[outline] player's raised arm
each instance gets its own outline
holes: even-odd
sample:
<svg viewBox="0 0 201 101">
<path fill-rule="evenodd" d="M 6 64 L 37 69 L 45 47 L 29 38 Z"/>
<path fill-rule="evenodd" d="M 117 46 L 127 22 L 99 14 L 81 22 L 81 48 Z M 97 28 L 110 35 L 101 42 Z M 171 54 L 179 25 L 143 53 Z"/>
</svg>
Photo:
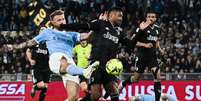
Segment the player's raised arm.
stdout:
<svg viewBox="0 0 201 101">
<path fill-rule="evenodd" d="M 94 31 L 91 31 L 87 33 L 81 33 L 80 36 L 80 40 L 84 40 L 88 39 L 93 32 Z"/>
<path fill-rule="evenodd" d="M 102 23 L 100 22 L 104 21 L 108 21 L 107 15 L 108 17 L 107 13 L 109 12 L 103 12 L 105 13 L 102 13 L 99 15 L 99 19 L 93 20 L 91 22 L 79 23 L 64 24 L 62 24 L 61 23 L 60 28 L 68 31 L 69 30 L 75 30 L 76 31 L 81 29 L 84 30 L 99 30 L 100 26 Z"/>
</svg>

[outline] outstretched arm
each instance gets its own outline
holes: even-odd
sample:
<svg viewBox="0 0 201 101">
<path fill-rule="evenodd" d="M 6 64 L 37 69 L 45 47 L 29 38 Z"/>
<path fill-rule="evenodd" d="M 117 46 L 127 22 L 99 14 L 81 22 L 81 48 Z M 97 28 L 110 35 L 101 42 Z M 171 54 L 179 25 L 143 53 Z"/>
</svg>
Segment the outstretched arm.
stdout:
<svg viewBox="0 0 201 101">
<path fill-rule="evenodd" d="M 61 29 L 68 30 L 66 31 L 71 30 L 72 30 L 76 31 L 81 29 L 84 30 L 98 30 L 100 27 L 100 22 L 103 21 L 107 21 L 108 20 L 107 16 L 107 12 L 103 12 L 105 13 L 101 13 L 99 16 L 99 19 L 91 21 L 92 22 L 82 23 L 75 23 L 67 24 L 63 24 L 59 27 L 61 27 Z"/>
<path fill-rule="evenodd" d="M 23 42 L 19 44 L 9 45 L 11 44 L 6 45 L 6 48 L 10 51 L 18 49 L 22 49 L 28 47 L 30 47 L 38 44 L 37 43 L 36 41 L 32 39 L 33 40 L 29 40 L 25 42 Z"/>
<path fill-rule="evenodd" d="M 145 43 L 138 41 L 136 45 L 136 46 L 140 47 L 151 48 L 153 47 L 153 44 L 151 43 Z"/>
<path fill-rule="evenodd" d="M 93 32 L 94 31 L 91 31 L 87 33 L 81 33 L 80 36 L 80 40 L 84 40 L 88 39 Z"/>
<path fill-rule="evenodd" d="M 35 65 L 36 61 L 32 59 L 32 53 L 30 48 L 27 48 L 26 53 L 27 58 L 31 65 Z"/>
</svg>

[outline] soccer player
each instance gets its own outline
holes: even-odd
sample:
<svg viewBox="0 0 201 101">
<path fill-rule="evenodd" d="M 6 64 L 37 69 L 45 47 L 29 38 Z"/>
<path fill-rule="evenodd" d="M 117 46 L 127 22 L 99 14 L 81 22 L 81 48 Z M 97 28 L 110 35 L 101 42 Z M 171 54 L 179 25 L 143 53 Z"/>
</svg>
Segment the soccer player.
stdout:
<svg viewBox="0 0 201 101">
<path fill-rule="evenodd" d="M 34 97 L 36 92 L 36 90 L 40 90 L 41 92 L 40 91 L 39 101 L 44 101 L 46 94 L 48 86 L 50 76 L 51 72 L 49 68 L 49 63 L 48 65 L 49 58 L 48 49 L 47 51 L 46 43 L 42 43 L 34 47 L 28 48 L 26 52 L 26 55 L 32 67 L 33 82 L 34 84 L 31 91 L 31 97 Z"/>
<path fill-rule="evenodd" d="M 86 78 L 90 78 L 90 77 L 92 73 L 100 63 L 97 61 L 92 64 L 85 69 L 76 66 L 73 60 L 72 55 L 73 48 L 75 43 L 81 40 L 87 39 L 90 35 L 92 33 L 82 33 L 82 34 L 75 32 L 67 32 L 61 29 L 60 25 L 62 24 L 66 24 L 66 21 L 64 16 L 64 12 L 60 10 L 55 10 L 50 16 L 50 21 L 54 28 L 48 28 L 43 30 L 42 32 L 32 39 L 25 42 L 19 44 L 9 45 L 4 45 L 3 49 L 4 48 L 6 48 L 9 50 L 17 49 L 21 49 L 26 47 L 30 47 L 42 42 L 46 42 L 49 54 L 50 54 L 49 61 L 49 66 L 51 71 L 62 76 L 63 82 L 67 92 L 68 92 L 68 100 L 70 101 L 74 101 L 78 90 L 79 88 L 80 87 L 76 85 L 80 82 L 78 76 L 73 76 L 76 75 L 82 75 Z M 2 49 L 0 49 L 0 50 L 4 50 Z"/>
<path fill-rule="evenodd" d="M 93 101 L 97 101 L 101 96 L 102 95 L 101 90 L 102 90 L 101 85 L 102 87 L 102 84 L 106 91 L 110 96 L 112 101 L 119 101 L 119 93 L 117 84 L 116 79 L 117 81 L 117 77 L 113 75 L 108 74 L 106 71 L 106 63 L 110 60 L 116 58 L 116 55 L 119 49 L 118 47 L 120 42 L 121 43 L 128 46 L 128 47 L 133 48 L 135 45 L 137 41 L 137 37 L 141 35 L 136 35 L 136 37 L 131 40 L 127 39 L 123 33 L 122 34 L 122 30 L 120 27 L 121 24 L 123 19 L 123 13 L 121 8 L 115 7 L 111 8 L 108 12 L 107 17 L 103 16 L 103 20 L 95 20 L 89 23 L 78 24 L 62 25 L 62 28 L 69 29 L 75 28 L 80 29 L 85 29 L 92 30 L 94 31 L 92 35 L 92 49 L 90 61 L 100 61 L 100 67 L 96 70 L 93 73 L 91 78 L 90 79 L 91 83 L 90 85 L 91 93 L 91 97 Z M 150 22 L 144 22 L 140 25 L 142 30 L 148 26 Z"/>
<path fill-rule="evenodd" d="M 73 48 L 73 52 L 74 56 L 77 61 L 77 66 L 81 67 L 82 68 L 86 68 L 89 64 L 89 60 L 91 52 L 92 46 L 89 42 L 88 44 L 88 40 L 83 40 L 79 42 L 81 43 L 79 44 L 78 44 Z M 84 92 L 85 96 L 84 98 L 86 99 L 89 94 L 88 89 L 88 80 L 82 76 L 80 76 L 80 86 L 82 91 Z"/>
<path fill-rule="evenodd" d="M 153 10 L 149 10 L 147 13 L 146 17 L 146 21 L 152 22 L 151 23 L 148 27 L 143 30 L 142 30 L 139 28 L 136 29 L 136 33 L 141 33 L 141 35 L 144 35 L 139 38 L 139 39 L 136 45 L 138 48 L 138 50 L 136 54 L 137 55 L 136 62 L 137 62 L 136 67 L 136 72 L 131 76 L 123 82 L 121 84 L 119 87 L 119 89 L 121 89 L 127 85 L 135 82 L 138 82 L 142 73 L 143 73 L 146 67 L 150 67 L 149 68 L 153 74 L 154 78 L 154 84 L 155 100 L 158 101 L 159 101 L 161 93 L 160 73 L 160 69 L 157 61 L 157 57 L 156 53 L 157 49 L 163 54 L 164 54 L 164 50 L 160 48 L 158 37 L 159 39 L 160 32 L 160 28 L 156 23 L 157 19 L 157 15 Z"/>
</svg>

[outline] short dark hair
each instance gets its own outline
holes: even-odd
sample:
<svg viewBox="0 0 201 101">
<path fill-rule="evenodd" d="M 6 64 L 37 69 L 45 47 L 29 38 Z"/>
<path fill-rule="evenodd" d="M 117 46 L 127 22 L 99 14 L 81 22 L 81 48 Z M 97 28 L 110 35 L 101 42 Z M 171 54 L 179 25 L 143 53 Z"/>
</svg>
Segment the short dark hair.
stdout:
<svg viewBox="0 0 201 101">
<path fill-rule="evenodd" d="M 146 14 L 151 13 L 157 14 L 155 10 L 152 9 L 148 9 L 146 13 Z"/>
<path fill-rule="evenodd" d="M 64 11 L 60 10 L 57 10 L 53 12 L 49 15 L 50 20 L 54 20 L 53 19 L 56 15 L 60 15 L 64 14 Z"/>
<path fill-rule="evenodd" d="M 147 14 L 151 13 L 155 14 L 158 19 L 158 14 L 154 9 L 150 8 L 148 8 L 148 10 L 146 12 L 146 17 L 147 15 Z"/>
<path fill-rule="evenodd" d="M 113 7 L 108 10 L 108 14 L 109 14 L 114 11 L 123 12 L 123 10 L 119 7 Z"/>
</svg>

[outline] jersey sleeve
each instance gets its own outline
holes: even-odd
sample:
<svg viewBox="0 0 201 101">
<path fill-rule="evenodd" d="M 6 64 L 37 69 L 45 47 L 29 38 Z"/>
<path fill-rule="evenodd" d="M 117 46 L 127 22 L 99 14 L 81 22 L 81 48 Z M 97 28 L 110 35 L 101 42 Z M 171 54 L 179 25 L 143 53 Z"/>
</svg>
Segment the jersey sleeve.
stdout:
<svg viewBox="0 0 201 101">
<path fill-rule="evenodd" d="M 80 33 L 76 32 L 71 32 L 71 33 L 73 36 L 73 41 L 75 42 L 79 42 L 80 40 Z"/>
<path fill-rule="evenodd" d="M 92 30 L 99 30 L 100 28 L 100 26 L 103 21 L 101 20 L 94 20 L 89 23 L 89 28 Z"/>
<path fill-rule="evenodd" d="M 104 21 L 101 20 L 93 20 L 93 21 L 85 23 L 77 23 L 67 24 L 63 24 L 61 25 L 61 29 L 65 29 L 67 31 L 73 30 L 76 31 L 81 29 L 84 30 L 99 30 L 100 26 L 100 23 Z"/>
<path fill-rule="evenodd" d="M 34 40 L 38 43 L 44 42 L 44 41 L 48 40 L 49 35 L 47 34 L 52 32 L 48 29 L 44 29 L 42 32 L 32 39 Z"/>
</svg>

